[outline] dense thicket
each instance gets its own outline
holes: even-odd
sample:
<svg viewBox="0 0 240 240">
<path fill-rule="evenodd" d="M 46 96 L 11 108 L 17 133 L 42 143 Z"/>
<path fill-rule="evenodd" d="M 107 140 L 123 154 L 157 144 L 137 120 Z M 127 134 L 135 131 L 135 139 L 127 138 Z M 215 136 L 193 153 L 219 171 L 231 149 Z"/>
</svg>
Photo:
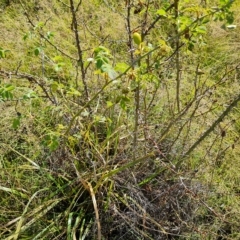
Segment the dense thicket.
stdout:
<svg viewBox="0 0 240 240">
<path fill-rule="evenodd" d="M 240 192 L 239 133 L 240 125 L 238 103 L 240 99 L 239 88 L 240 69 L 238 52 L 239 48 L 239 3 L 230 0 L 202 1 L 174 0 L 170 1 L 146 0 L 141 1 L 133 0 L 120 1 L 110 0 L 57 0 L 49 1 L 5 0 L 0 3 L 0 26 L 1 30 L 0 49 L 0 146 L 0 239 L 7 239 L 164 239 L 239 239 Z"/>
</svg>

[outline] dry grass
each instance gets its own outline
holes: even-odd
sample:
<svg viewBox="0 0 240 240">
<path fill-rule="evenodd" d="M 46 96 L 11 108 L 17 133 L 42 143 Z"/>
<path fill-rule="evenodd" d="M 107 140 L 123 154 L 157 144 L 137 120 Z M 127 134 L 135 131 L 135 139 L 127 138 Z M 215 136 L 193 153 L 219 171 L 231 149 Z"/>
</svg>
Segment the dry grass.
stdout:
<svg viewBox="0 0 240 240">
<path fill-rule="evenodd" d="M 233 31 L 223 31 L 216 22 L 210 25 L 210 35 L 205 38 L 207 45 L 197 46 L 193 52 L 187 52 L 185 48 L 181 53 L 182 66 L 181 95 L 181 112 L 176 112 L 175 92 L 176 78 L 175 59 L 171 58 L 172 50 L 167 57 L 154 50 L 150 56 L 150 62 L 161 61 L 160 67 L 146 73 L 145 58 L 141 59 L 141 73 L 137 67 L 115 81 L 110 81 L 106 74 L 96 71 L 94 64 L 89 64 L 86 59 L 93 57 L 93 49 L 101 44 L 108 48 L 113 56 L 109 64 L 129 61 L 125 21 L 123 15 L 127 13 L 124 4 L 113 1 L 105 1 L 101 3 L 97 1 L 83 2 L 78 13 L 79 33 L 84 60 L 84 67 L 88 66 L 86 76 L 91 99 L 86 108 L 80 69 L 75 60 L 78 58 L 74 34 L 71 28 L 70 10 L 60 1 L 34 3 L 34 1 L 23 1 L 33 24 L 47 23 L 34 31 L 23 12 L 20 4 L 16 1 L 2 11 L 0 25 L 2 36 L 0 42 L 0 47 L 11 50 L 4 59 L 0 59 L 1 69 L 1 87 L 9 83 L 15 85 L 14 99 L 0 103 L 1 118 L 0 123 L 0 223 L 0 239 L 15 239 L 198 239 L 239 239 L 239 151 L 239 114 L 236 107 L 188 156 L 184 155 L 189 149 L 213 123 L 239 93 L 238 74 L 236 67 L 240 58 L 236 52 L 239 28 Z M 133 146 L 135 111 L 135 77 L 141 84 L 137 147 Z M 156 36 L 167 35 L 171 30 L 170 25 L 163 26 L 158 25 L 146 39 L 152 43 Z M 132 28 L 138 27 L 144 12 L 132 17 Z M 17 129 L 12 128 L 13 120 L 21 113 L 20 124 Z M 29 90 L 33 90 L 39 96 L 22 100 Z M 50 39 L 51 44 L 43 37 L 49 31 L 54 32 L 54 37 Z M 24 41 L 22 37 L 30 31 L 34 32 L 34 36 Z M 44 47 L 42 53 L 35 57 L 34 50 L 40 46 Z M 18 73 L 31 74 L 32 78 L 20 78 Z M 64 64 L 59 72 L 54 69 L 58 63 Z M 204 71 L 203 75 L 195 74 L 198 67 Z M 235 10 L 240 8 L 236 2 Z M 123 93 L 127 88 L 130 93 Z M 159 30 L 166 31 L 163 35 Z M 149 17 L 150 22 L 154 16 Z"/>
</svg>

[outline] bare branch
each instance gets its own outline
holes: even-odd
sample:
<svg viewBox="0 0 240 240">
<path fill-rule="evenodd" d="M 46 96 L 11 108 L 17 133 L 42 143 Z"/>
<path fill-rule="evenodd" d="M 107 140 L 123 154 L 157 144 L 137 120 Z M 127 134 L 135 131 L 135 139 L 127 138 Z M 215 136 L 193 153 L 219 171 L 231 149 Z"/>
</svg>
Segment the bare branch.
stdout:
<svg viewBox="0 0 240 240">
<path fill-rule="evenodd" d="M 81 47 L 80 40 L 78 32 L 78 25 L 76 16 L 76 12 L 74 6 L 73 0 L 70 0 L 70 5 L 72 17 L 73 25 L 73 30 L 75 34 L 76 45 L 78 52 L 78 60 L 77 60 L 80 66 L 81 71 L 81 75 L 85 93 L 87 99 L 89 100 L 89 94 L 87 85 L 86 80 L 86 73 L 84 67 L 83 57 L 83 53 Z M 80 0 L 79 5 L 81 2 Z"/>
<path fill-rule="evenodd" d="M 188 155 L 195 150 L 195 149 L 205 138 L 209 136 L 209 135 L 215 128 L 230 112 L 237 104 L 240 100 L 240 93 L 231 103 L 225 110 L 214 122 L 202 135 L 189 149 L 184 155 L 182 159 L 180 161 L 179 160 L 177 164 L 178 168 L 179 166 Z"/>
<path fill-rule="evenodd" d="M 151 29 L 155 27 L 156 24 L 160 19 L 164 18 L 163 17 L 159 15 L 150 25 L 144 32 L 144 35 L 147 35 Z M 174 6 L 174 4 L 171 4 L 166 10 L 166 12 L 173 8 Z"/>
<path fill-rule="evenodd" d="M 37 84 L 43 91 L 46 95 L 46 96 L 53 104 L 57 105 L 56 99 L 52 96 L 52 97 L 50 96 L 48 90 L 46 89 L 46 85 L 44 79 L 38 77 L 30 74 L 25 73 L 21 73 L 17 71 L 13 72 L 2 70 L 0 70 L 0 75 L 8 77 L 14 76 L 18 78 L 26 79 L 30 82 L 33 82 Z"/>
<path fill-rule="evenodd" d="M 77 59 L 71 56 L 62 50 L 54 44 L 40 32 L 38 31 L 39 34 L 42 39 L 43 39 L 58 51 L 65 56 L 73 60 L 77 61 Z M 30 17 L 27 11 L 24 7 L 22 3 L 22 6 L 24 10 L 24 14 L 27 18 L 29 23 L 30 23 L 33 28 L 37 27 L 36 26 L 30 18 Z"/>
</svg>

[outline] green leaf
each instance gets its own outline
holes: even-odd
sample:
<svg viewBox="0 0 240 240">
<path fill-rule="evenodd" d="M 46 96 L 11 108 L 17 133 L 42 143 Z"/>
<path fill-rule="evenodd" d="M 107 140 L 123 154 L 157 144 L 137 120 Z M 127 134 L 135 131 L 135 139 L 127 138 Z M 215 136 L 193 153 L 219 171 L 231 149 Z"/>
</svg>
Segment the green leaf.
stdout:
<svg viewBox="0 0 240 240">
<path fill-rule="evenodd" d="M 57 55 L 55 56 L 51 59 L 55 62 L 63 62 L 63 57 L 61 55 Z"/>
<path fill-rule="evenodd" d="M 9 92 L 14 90 L 15 88 L 13 85 L 9 84 L 8 83 L 5 87 L 5 91 L 8 91 Z"/>
<path fill-rule="evenodd" d="M 42 21 L 38 22 L 36 26 L 35 25 L 35 29 L 40 28 L 41 28 L 45 25 L 44 22 L 40 22 Z"/>
<path fill-rule="evenodd" d="M 114 105 L 111 101 L 107 101 L 106 104 L 107 102 L 107 107 L 109 108 Z"/>
<path fill-rule="evenodd" d="M 167 15 L 165 10 L 163 9 L 159 9 L 157 12 L 158 15 L 166 17 Z"/>
<path fill-rule="evenodd" d="M 26 33 L 23 37 L 24 42 L 26 39 L 27 41 L 28 35 L 28 33 Z"/>
<path fill-rule="evenodd" d="M 17 129 L 20 125 L 20 117 L 13 119 L 12 125 L 13 129 Z"/>
<path fill-rule="evenodd" d="M 131 101 L 130 100 L 127 96 L 121 96 L 120 105 L 120 107 L 124 110 L 128 109 L 127 108 L 127 103 Z"/>
<path fill-rule="evenodd" d="M 49 31 L 48 30 L 46 37 L 48 39 L 52 39 L 50 38 L 54 37 L 54 33 L 53 33 Z"/>
<path fill-rule="evenodd" d="M 42 48 L 38 47 L 36 48 L 35 48 L 34 52 L 35 56 L 38 56 L 40 54 L 41 50 L 41 49 Z"/>
<path fill-rule="evenodd" d="M 200 26 L 199 26 L 195 28 L 195 31 L 200 34 L 206 34 L 207 31 L 206 26 L 202 26 L 204 25 Z"/>
<path fill-rule="evenodd" d="M 233 13 L 228 13 L 226 17 L 226 20 L 228 24 L 232 24 L 234 22 L 234 18 Z"/>
<path fill-rule="evenodd" d="M 34 37 L 34 33 L 30 31 L 26 33 L 25 33 L 23 37 L 24 42 L 25 41 L 29 38 L 32 39 Z"/>
<path fill-rule="evenodd" d="M 115 70 L 122 73 L 126 71 L 127 68 L 128 70 L 129 66 L 129 65 L 123 62 L 121 63 L 117 63 L 115 67 Z"/>
<path fill-rule="evenodd" d="M 114 69 L 112 68 L 110 69 L 109 69 L 107 73 L 108 73 L 108 75 L 111 80 L 115 79 L 118 75 Z"/>
<path fill-rule="evenodd" d="M 56 150 L 59 145 L 59 140 L 57 136 L 53 136 L 52 139 L 51 144 L 49 146 L 50 150 L 52 151 Z"/>
<path fill-rule="evenodd" d="M 57 73 L 58 72 L 62 70 L 62 66 L 66 65 L 64 64 L 66 63 L 61 62 L 54 65 L 54 69 Z"/>
<path fill-rule="evenodd" d="M 99 55 L 100 52 L 104 52 L 105 54 L 109 54 L 109 50 L 106 48 L 102 46 L 100 46 L 96 48 L 95 47 L 94 52 L 95 56 Z"/>
<path fill-rule="evenodd" d="M 6 53 L 11 51 L 9 50 L 2 49 L 0 46 L 0 59 L 3 58 L 7 57 L 6 56 Z"/>
<path fill-rule="evenodd" d="M 0 89 L 0 96 L 3 100 L 5 99 L 10 100 L 8 99 L 13 99 L 13 94 L 11 93 L 15 88 L 14 86 L 10 84 L 7 84 L 1 88 Z"/>
<path fill-rule="evenodd" d="M 107 64 L 103 64 L 101 68 L 102 72 L 106 72 L 108 75 L 110 79 L 112 79 L 116 78 L 118 74 L 116 72 L 112 67 L 111 65 Z"/>
<path fill-rule="evenodd" d="M 201 22 L 203 24 L 205 24 L 211 21 L 210 20 L 208 17 L 205 17 Z"/>
<path fill-rule="evenodd" d="M 101 68 L 104 63 L 102 60 L 103 59 L 97 59 L 96 63 L 96 67 L 97 69 L 101 69 Z"/>
<path fill-rule="evenodd" d="M 76 89 L 72 87 L 71 86 L 67 92 L 67 95 L 72 96 L 81 96 L 82 95 L 81 92 L 80 92 Z"/>
<path fill-rule="evenodd" d="M 193 51 L 196 44 L 197 43 L 193 40 L 191 41 L 189 41 L 187 46 L 189 51 Z"/>
<path fill-rule="evenodd" d="M 38 97 L 36 93 L 32 90 L 30 89 L 27 93 L 23 95 L 23 99 L 25 100 L 33 98 L 37 98 Z"/>
<path fill-rule="evenodd" d="M 44 137 L 43 144 L 44 145 L 48 147 L 51 151 L 53 151 L 57 149 L 59 145 L 59 137 L 53 133 L 50 133 L 48 134 Z"/>
</svg>

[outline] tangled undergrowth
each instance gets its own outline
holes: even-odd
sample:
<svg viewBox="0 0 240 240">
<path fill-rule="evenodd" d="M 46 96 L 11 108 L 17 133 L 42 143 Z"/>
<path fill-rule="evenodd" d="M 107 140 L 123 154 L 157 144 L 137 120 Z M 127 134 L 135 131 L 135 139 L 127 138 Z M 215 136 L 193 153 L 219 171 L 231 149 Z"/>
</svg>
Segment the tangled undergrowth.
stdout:
<svg viewBox="0 0 240 240">
<path fill-rule="evenodd" d="M 228 0 L 208 2 L 204 1 L 137 1 L 93 0 L 89 2 L 77 1 L 37 1 L 14 0 L 1 3 L 0 25 L 2 32 L 0 43 L 0 147 L 0 238 L 5 240 L 18 239 L 65 239 L 70 240 L 99 239 L 155 239 L 239 239 L 240 193 L 239 134 L 240 126 L 238 104 L 240 100 L 239 90 L 239 57 L 237 53 L 239 36 L 238 22 L 239 4 Z"/>
</svg>

